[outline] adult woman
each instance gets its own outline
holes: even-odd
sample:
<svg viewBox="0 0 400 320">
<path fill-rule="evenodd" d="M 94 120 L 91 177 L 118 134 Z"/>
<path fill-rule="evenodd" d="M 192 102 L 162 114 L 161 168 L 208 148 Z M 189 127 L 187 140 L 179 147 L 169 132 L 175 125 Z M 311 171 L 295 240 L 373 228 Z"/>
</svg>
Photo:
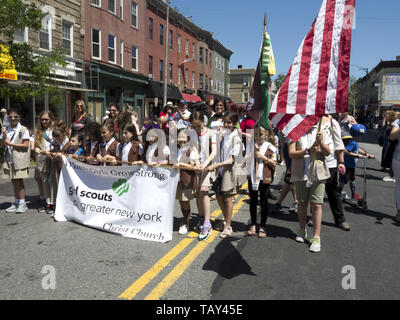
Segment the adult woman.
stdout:
<svg viewBox="0 0 400 320">
<path fill-rule="evenodd" d="M 13 187 L 15 200 L 10 207 L 6 209 L 6 212 L 16 212 L 18 215 L 28 210 L 25 202 L 25 191 L 23 179 L 28 178 L 29 176 L 29 169 L 30 155 L 29 140 L 30 138 L 28 129 L 20 124 L 20 117 L 15 110 L 10 110 L 8 113 L 9 126 L 2 128 L 1 139 L 1 145 L 6 148 L 6 157 L 3 166 L 3 178 L 11 180 Z"/>
<path fill-rule="evenodd" d="M 398 117 L 398 113 L 392 110 L 389 110 L 385 112 L 383 124 L 382 128 L 383 132 L 383 142 L 382 155 L 381 159 L 385 158 L 383 156 L 385 153 L 389 144 L 389 137 L 391 133 L 392 129 L 392 125 L 396 120 Z M 383 181 L 388 182 L 395 182 L 393 170 L 391 167 L 389 171 L 389 176 L 383 178 Z M 385 167 L 381 169 L 385 170 Z"/>
<path fill-rule="evenodd" d="M 395 220 L 400 223 L 400 143 L 397 142 L 393 155 L 392 166 L 395 178 L 396 183 L 395 188 L 395 194 L 397 213 Z M 392 129 L 389 138 L 392 141 L 399 140 L 400 138 L 400 119 L 397 119 L 392 125 Z"/>
<path fill-rule="evenodd" d="M 91 122 L 90 118 L 88 116 L 87 117 L 85 104 L 83 100 L 78 100 L 75 102 L 74 113 L 71 125 L 68 132 L 70 137 L 71 137 L 75 135 L 80 134 L 86 137 L 86 127 L 89 122 Z"/>
<path fill-rule="evenodd" d="M 217 98 L 214 103 L 213 107 L 214 113 L 208 120 L 207 127 L 215 131 L 223 127 L 223 117 L 225 112 L 225 108 L 224 104 L 222 100 Z"/>
</svg>

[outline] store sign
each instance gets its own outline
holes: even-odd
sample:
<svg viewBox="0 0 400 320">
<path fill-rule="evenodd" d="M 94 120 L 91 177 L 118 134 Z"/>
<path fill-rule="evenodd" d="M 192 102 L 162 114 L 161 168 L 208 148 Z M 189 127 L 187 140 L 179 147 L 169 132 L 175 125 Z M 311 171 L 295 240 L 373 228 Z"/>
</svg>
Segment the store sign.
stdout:
<svg viewBox="0 0 400 320">
<path fill-rule="evenodd" d="M 391 74 L 386 76 L 385 96 L 384 100 L 391 101 L 400 101 L 400 74 Z"/>
<path fill-rule="evenodd" d="M 18 80 L 18 76 L 17 73 L 12 56 L 9 54 L 9 50 L 7 46 L 0 44 L 0 79 L 7 80 Z"/>
</svg>

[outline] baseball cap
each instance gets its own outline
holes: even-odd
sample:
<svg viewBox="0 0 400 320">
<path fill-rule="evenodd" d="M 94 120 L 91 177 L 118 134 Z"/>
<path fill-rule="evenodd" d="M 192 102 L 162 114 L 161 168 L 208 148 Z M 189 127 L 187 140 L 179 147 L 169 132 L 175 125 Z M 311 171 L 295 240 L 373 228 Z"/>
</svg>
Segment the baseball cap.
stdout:
<svg viewBox="0 0 400 320">
<path fill-rule="evenodd" d="M 186 103 L 187 105 L 187 101 L 183 99 L 179 101 L 181 102 L 180 103 L 185 105 Z"/>
<path fill-rule="evenodd" d="M 170 101 L 168 101 L 166 105 L 169 106 L 173 106 L 173 103 Z"/>
<path fill-rule="evenodd" d="M 0 111 L 0 113 L 7 113 L 7 110 L 4 108 L 3 107 Z"/>
</svg>

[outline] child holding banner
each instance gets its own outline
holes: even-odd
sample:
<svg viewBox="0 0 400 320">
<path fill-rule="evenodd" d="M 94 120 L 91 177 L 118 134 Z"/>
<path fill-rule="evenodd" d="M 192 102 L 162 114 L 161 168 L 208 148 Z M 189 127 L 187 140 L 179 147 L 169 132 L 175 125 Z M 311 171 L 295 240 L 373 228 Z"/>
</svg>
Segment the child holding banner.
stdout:
<svg viewBox="0 0 400 320">
<path fill-rule="evenodd" d="M 99 152 L 96 156 L 97 161 L 104 163 L 104 166 L 106 166 L 108 162 L 114 160 L 116 156 L 116 152 L 118 143 L 114 138 L 115 132 L 114 127 L 114 123 L 112 120 L 108 120 L 101 126 L 101 134 L 103 141 L 99 146 Z"/>
<path fill-rule="evenodd" d="M 224 117 L 224 130 L 221 130 L 222 135 L 220 143 L 221 144 L 220 153 L 220 163 L 214 164 L 207 168 L 209 172 L 211 172 L 218 168 L 218 175 L 216 180 L 213 185 L 213 189 L 216 194 L 218 203 L 224 215 L 224 222 L 225 227 L 220 235 L 221 238 L 226 238 L 230 236 L 233 231 L 231 226 L 231 222 L 233 205 L 233 195 L 237 193 L 237 189 L 239 185 L 238 178 L 238 167 L 239 159 L 242 155 L 242 140 L 240 134 L 236 128 L 239 120 L 238 114 L 231 112 Z"/>
<path fill-rule="evenodd" d="M 101 132 L 101 126 L 98 122 L 92 121 L 87 125 L 86 130 L 87 135 L 85 149 L 85 154 L 88 158 L 87 162 L 90 164 L 97 164 L 97 162 L 96 157 L 99 152 L 99 147 L 101 143 L 102 139 Z"/>
<path fill-rule="evenodd" d="M 159 129 L 152 129 L 146 133 L 145 138 L 146 142 L 145 149 L 144 154 L 145 152 L 145 159 L 147 163 L 150 167 L 160 165 L 167 165 L 169 162 L 170 149 L 166 144 L 161 141 L 158 143 L 159 138 L 156 130 L 160 130 L 163 135 L 163 132 Z M 160 149 L 162 153 L 159 157 Z"/>
<path fill-rule="evenodd" d="M 118 144 L 116 152 L 116 156 L 114 162 L 113 160 L 113 165 L 117 165 L 118 163 L 117 161 L 129 162 L 133 165 L 143 165 L 143 156 L 144 152 L 143 147 L 139 140 L 136 129 L 136 125 L 128 123 L 123 127 L 122 132 L 122 136 L 123 142 Z M 129 166 L 126 163 L 122 166 Z"/>
<path fill-rule="evenodd" d="M 180 169 L 180 180 L 177 188 L 176 199 L 179 200 L 180 205 L 183 217 L 183 221 L 180 226 L 178 234 L 183 235 L 189 231 L 189 222 L 191 210 L 190 206 L 190 202 L 194 197 L 196 193 L 196 189 L 197 181 L 195 172 L 193 171 L 195 165 L 199 165 L 199 155 L 197 149 L 190 146 L 189 143 L 189 137 L 183 130 L 179 130 L 177 144 L 178 142 L 178 148 L 177 163 L 173 167 L 175 170 Z M 192 171 L 184 170 L 186 169 L 190 169 Z"/>
<path fill-rule="evenodd" d="M 208 239 L 212 231 L 212 227 L 210 222 L 211 204 L 208 194 L 209 191 L 212 186 L 214 180 L 215 174 L 207 169 L 217 154 L 217 140 L 215 132 L 205 126 L 204 121 L 204 115 L 199 111 L 194 111 L 190 116 L 191 127 L 195 130 L 199 138 L 199 150 L 200 164 L 194 167 L 199 174 L 198 179 L 198 186 L 196 194 L 196 200 L 199 213 L 204 219 L 203 223 L 199 222 L 200 233 L 198 237 L 199 241 Z"/>
</svg>

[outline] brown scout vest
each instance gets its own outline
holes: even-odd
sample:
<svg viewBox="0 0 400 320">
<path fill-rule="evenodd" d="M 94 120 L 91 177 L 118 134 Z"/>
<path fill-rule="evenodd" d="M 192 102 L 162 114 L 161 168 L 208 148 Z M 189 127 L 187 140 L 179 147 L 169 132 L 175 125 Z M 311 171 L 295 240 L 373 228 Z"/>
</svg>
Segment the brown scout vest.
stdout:
<svg viewBox="0 0 400 320">
<path fill-rule="evenodd" d="M 28 149 L 25 151 L 12 149 L 13 163 L 15 169 L 18 170 L 25 169 L 29 167 L 30 161 L 30 147 L 28 143 Z M 24 134 L 27 129 L 26 127 L 21 125 L 20 129 L 17 136 L 13 138 L 15 144 L 23 144 L 23 140 L 22 138 Z M 3 165 L 4 168 L 10 170 L 11 166 L 10 165 L 6 160 Z"/>
<path fill-rule="evenodd" d="M 133 142 L 129 152 L 128 155 L 128 162 L 135 162 L 141 160 L 142 160 L 140 154 L 139 155 L 139 150 L 140 142 L 135 141 L 137 142 Z M 118 161 L 122 161 L 122 156 L 123 144 L 120 144 L 119 152 L 119 156 L 117 158 Z"/>
</svg>

